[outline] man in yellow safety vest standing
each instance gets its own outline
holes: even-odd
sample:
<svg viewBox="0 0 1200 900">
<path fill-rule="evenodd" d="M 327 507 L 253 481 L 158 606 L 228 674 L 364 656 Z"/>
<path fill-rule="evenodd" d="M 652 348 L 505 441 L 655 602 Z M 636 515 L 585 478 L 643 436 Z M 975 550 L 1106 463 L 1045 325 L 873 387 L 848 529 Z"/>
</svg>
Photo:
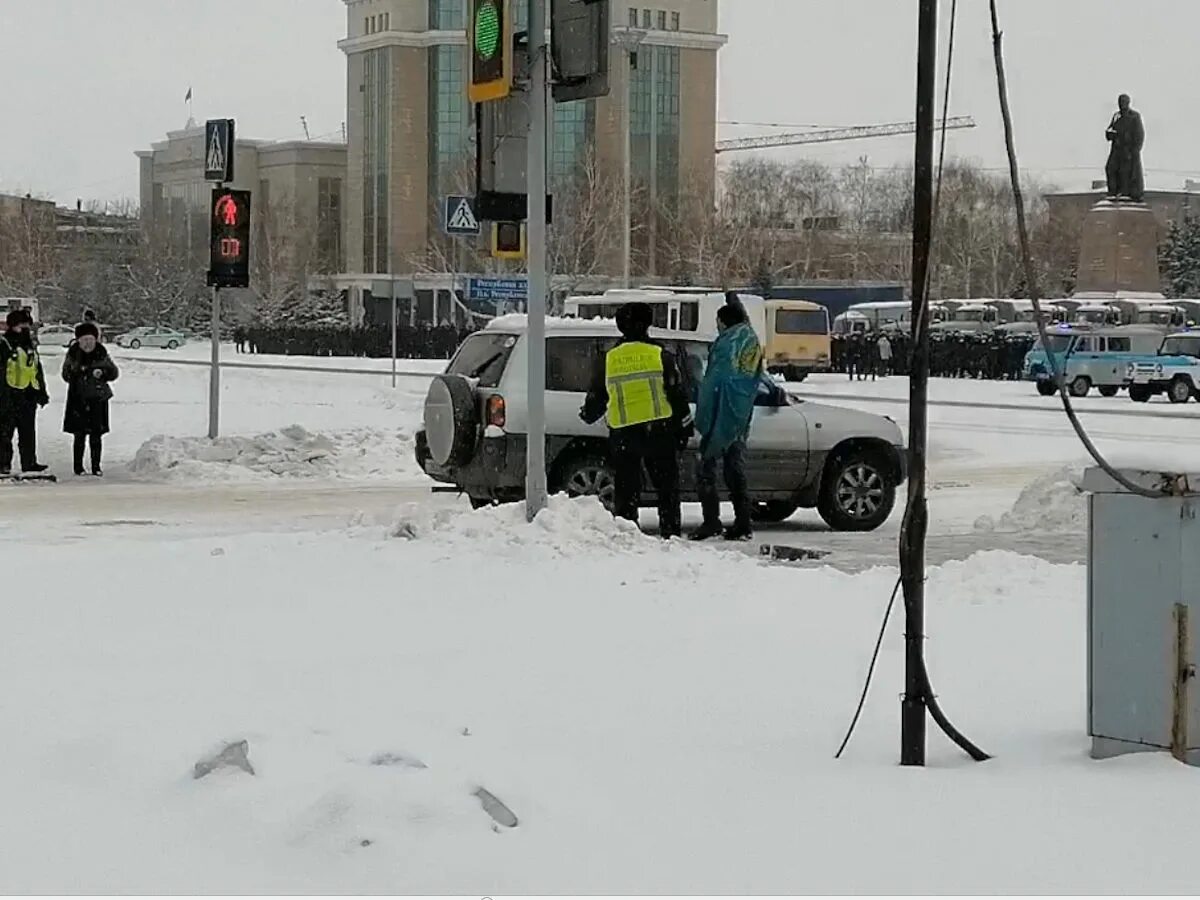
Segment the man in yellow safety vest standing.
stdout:
<svg viewBox="0 0 1200 900">
<path fill-rule="evenodd" d="M 18 436 L 21 470 L 26 473 L 44 472 L 48 467 L 36 461 L 36 410 L 49 402 L 43 368 L 30 331 L 32 320 L 30 314 L 23 310 L 14 310 L 6 316 L 6 333 L 0 337 L 0 475 L 11 474 L 13 456 L 12 439 L 15 430 Z"/>
<path fill-rule="evenodd" d="M 686 447 L 693 430 L 689 403 L 674 355 L 648 337 L 653 315 L 649 305 L 632 303 L 621 306 L 615 317 L 623 339 L 605 355 L 602 371 L 598 370 L 579 417 L 590 425 L 606 415 L 610 431 L 609 456 L 614 475 L 613 515 L 638 522 L 643 464 L 656 492 L 662 538 L 681 536 L 679 452 Z"/>
</svg>

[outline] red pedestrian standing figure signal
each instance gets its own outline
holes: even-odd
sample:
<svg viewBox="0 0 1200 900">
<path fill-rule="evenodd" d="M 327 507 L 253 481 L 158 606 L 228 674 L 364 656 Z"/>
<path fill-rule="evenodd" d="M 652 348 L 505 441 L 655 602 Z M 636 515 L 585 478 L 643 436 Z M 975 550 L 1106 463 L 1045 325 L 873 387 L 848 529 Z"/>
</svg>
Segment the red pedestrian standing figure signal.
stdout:
<svg viewBox="0 0 1200 900">
<path fill-rule="evenodd" d="M 236 226 L 238 223 L 238 205 L 232 195 L 226 194 L 219 199 L 215 209 L 216 215 L 220 223 L 227 226 Z"/>
</svg>

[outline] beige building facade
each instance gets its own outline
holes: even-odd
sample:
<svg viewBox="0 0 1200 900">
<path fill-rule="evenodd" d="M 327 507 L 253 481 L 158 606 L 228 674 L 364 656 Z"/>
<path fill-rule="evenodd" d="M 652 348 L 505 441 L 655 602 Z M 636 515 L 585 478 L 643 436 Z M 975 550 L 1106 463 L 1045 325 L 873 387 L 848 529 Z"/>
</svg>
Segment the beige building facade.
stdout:
<svg viewBox="0 0 1200 900">
<path fill-rule="evenodd" d="M 429 247 L 439 234 L 442 198 L 447 194 L 474 193 L 475 125 L 466 93 L 468 59 L 466 28 L 467 0 L 346 0 L 347 35 L 339 44 L 347 60 L 348 179 L 346 193 L 347 283 L 380 284 L 367 275 L 412 273 L 428 266 Z M 592 153 L 599 171 L 614 179 L 623 177 L 624 107 L 629 104 L 632 178 L 639 195 L 652 197 L 649 207 L 668 202 L 682 191 L 712 193 L 715 174 L 717 56 L 727 37 L 718 33 L 718 0 L 612 0 L 611 92 L 608 97 L 555 105 L 549 159 L 551 183 L 574 175 Z M 514 0 L 516 31 L 525 28 L 527 2 Z M 636 40 L 636 67 L 630 67 L 623 48 Z M 652 232 L 635 223 L 635 235 Z"/>
<path fill-rule="evenodd" d="M 299 231 L 299 242 L 310 242 L 315 248 L 315 272 L 333 274 L 346 269 L 344 214 L 348 149 L 341 143 L 306 141 L 271 142 L 237 138 L 235 150 L 235 180 L 228 186 L 252 191 L 251 210 L 258 233 L 269 219 L 280 219 Z M 140 169 L 140 202 L 143 227 L 156 234 L 167 234 L 181 245 L 186 246 L 197 260 L 208 259 L 208 218 L 213 184 L 204 180 L 204 127 L 193 122 L 180 131 L 169 132 L 166 139 L 136 153 Z"/>
</svg>

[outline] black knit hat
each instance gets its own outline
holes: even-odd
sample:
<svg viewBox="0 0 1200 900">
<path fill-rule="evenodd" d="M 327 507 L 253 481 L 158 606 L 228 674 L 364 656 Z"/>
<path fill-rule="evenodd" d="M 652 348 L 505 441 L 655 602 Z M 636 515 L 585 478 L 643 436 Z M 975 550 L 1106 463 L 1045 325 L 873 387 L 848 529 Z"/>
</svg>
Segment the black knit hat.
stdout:
<svg viewBox="0 0 1200 900">
<path fill-rule="evenodd" d="M 99 338 L 99 331 L 96 325 L 92 322 L 84 322 L 77 325 L 74 332 L 77 339 L 88 335 Z"/>
<path fill-rule="evenodd" d="M 25 310 L 11 310 L 6 317 L 6 326 L 11 329 L 22 324 L 32 324 L 32 318 L 29 312 Z"/>
</svg>

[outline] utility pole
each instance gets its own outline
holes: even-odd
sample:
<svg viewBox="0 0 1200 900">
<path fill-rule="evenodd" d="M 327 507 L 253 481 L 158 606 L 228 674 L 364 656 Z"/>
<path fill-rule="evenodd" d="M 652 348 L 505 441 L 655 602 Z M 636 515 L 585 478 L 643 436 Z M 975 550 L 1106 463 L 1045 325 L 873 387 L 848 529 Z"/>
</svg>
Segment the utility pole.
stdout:
<svg viewBox="0 0 1200 900">
<path fill-rule="evenodd" d="M 629 28 L 614 33 L 614 39 L 624 52 L 624 67 L 625 88 L 622 107 L 623 175 L 623 277 L 622 286 L 627 289 L 631 287 L 632 223 L 632 191 L 631 108 L 633 95 L 632 84 L 634 69 L 634 62 L 638 48 L 647 35 L 645 31 Z"/>
<path fill-rule="evenodd" d="M 902 704 L 901 765 L 925 766 L 926 734 L 926 672 L 924 664 L 924 606 L 925 542 L 928 520 L 926 494 L 927 400 L 930 355 L 928 305 L 928 273 L 933 232 L 933 194 L 938 0 L 919 0 L 912 276 L 912 307 L 913 343 L 910 385 L 909 464 L 908 500 L 900 537 L 900 566 L 906 613 L 905 650 L 905 686 Z"/>
<path fill-rule="evenodd" d="M 546 0 L 529 0 L 528 40 L 531 69 L 528 97 L 529 109 L 529 131 L 527 141 L 527 248 L 528 262 L 527 355 L 527 405 L 528 413 L 526 491 L 526 513 L 530 521 L 547 505 L 547 480 L 545 462 L 545 322 L 547 298 L 547 177 L 548 49 L 546 39 Z"/>
</svg>

